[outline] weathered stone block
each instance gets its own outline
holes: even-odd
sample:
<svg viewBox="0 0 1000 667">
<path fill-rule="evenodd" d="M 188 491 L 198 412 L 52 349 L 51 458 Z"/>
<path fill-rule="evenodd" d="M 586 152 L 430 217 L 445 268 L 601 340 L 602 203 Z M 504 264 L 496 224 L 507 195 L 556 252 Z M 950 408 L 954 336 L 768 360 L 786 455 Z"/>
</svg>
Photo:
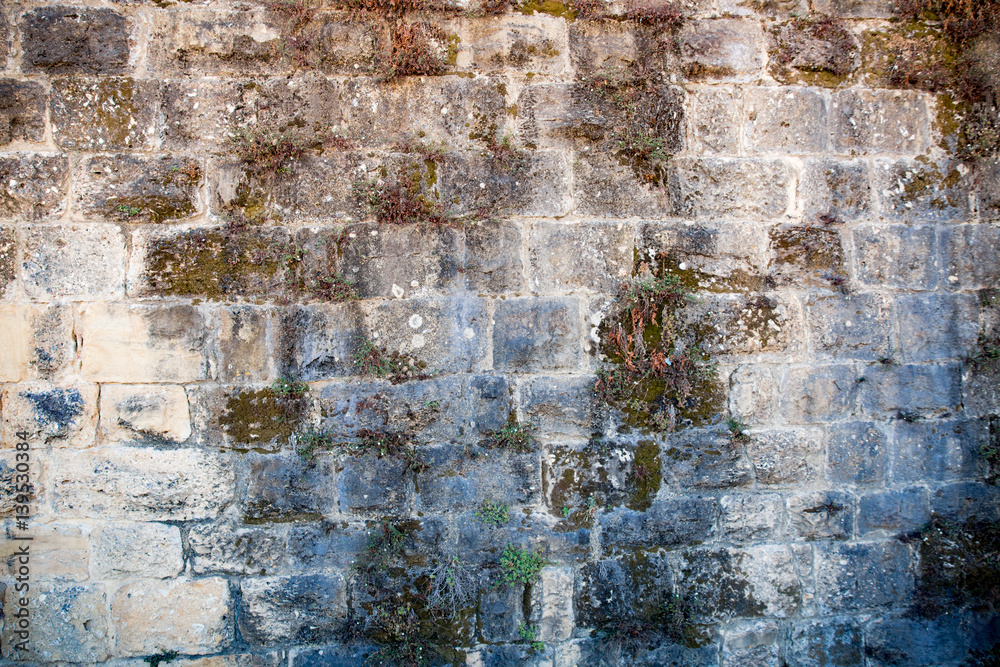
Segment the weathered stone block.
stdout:
<svg viewBox="0 0 1000 667">
<path fill-rule="evenodd" d="M 788 653 L 795 657 L 796 664 L 806 667 L 825 667 L 830 664 L 845 667 L 863 667 L 865 663 L 863 648 L 862 630 L 858 622 L 852 619 L 835 619 L 808 619 L 795 622 L 790 629 Z"/>
<path fill-rule="evenodd" d="M 782 225 L 771 228 L 769 233 L 772 255 L 769 267 L 771 279 L 781 286 L 790 285 L 799 288 L 803 286 L 816 286 L 830 288 L 845 285 L 847 280 L 842 242 L 839 232 L 835 229 L 796 225 Z"/>
<path fill-rule="evenodd" d="M 307 393 L 286 395 L 276 392 L 269 386 L 236 385 L 230 386 L 188 387 L 195 442 L 212 447 L 229 447 L 237 451 L 276 452 L 289 444 L 294 434 L 302 432 L 311 421 L 310 410 L 312 403 Z"/>
<path fill-rule="evenodd" d="M 121 74 L 126 72 L 130 56 L 130 20 L 110 9 L 86 9 L 74 7 L 42 7 L 26 13 L 21 23 L 22 69 L 26 72 L 44 72 L 52 74 Z"/>
<path fill-rule="evenodd" d="M 252 454 L 247 457 L 243 464 L 247 487 L 243 501 L 243 521 L 248 524 L 277 523 L 317 520 L 332 513 L 336 505 L 336 486 L 334 482 L 334 463 L 327 457 L 321 457 L 307 465 L 298 454 L 271 456 Z"/>
<path fill-rule="evenodd" d="M 468 213 L 483 209 L 502 216 L 512 215 L 553 217 L 565 215 L 571 208 L 570 179 L 570 166 L 562 152 L 552 151 L 532 151 L 525 154 L 523 163 L 508 167 L 487 154 L 468 152 L 449 152 L 440 168 L 441 196 L 443 200 L 456 202 L 453 208 L 458 213 Z"/>
<path fill-rule="evenodd" d="M 521 256 L 521 248 L 523 241 L 523 234 L 520 226 L 513 224 L 497 224 L 488 222 L 468 225 L 465 229 L 465 253 L 464 272 L 467 288 L 475 292 L 498 293 L 520 292 L 525 290 L 524 265 Z"/>
<path fill-rule="evenodd" d="M 977 180 L 977 206 L 980 217 L 985 220 L 996 221 L 1000 216 L 1000 161 L 994 160 L 983 160 L 976 164 L 978 173 Z"/>
<path fill-rule="evenodd" d="M 843 84 L 858 66 L 859 44 L 846 24 L 828 20 L 824 16 L 812 21 L 800 18 L 771 27 L 767 46 L 769 51 L 768 70 L 772 77 L 784 84 L 801 83 L 833 88 Z M 796 12 L 801 17 L 807 12 Z M 788 2 L 775 4 L 793 4 Z"/>
<path fill-rule="evenodd" d="M 755 296 L 711 295 L 687 304 L 675 313 L 676 323 L 682 331 L 689 332 L 695 345 L 715 359 L 721 360 L 727 357 L 749 355 L 781 355 L 785 359 L 795 356 L 806 348 L 800 305 L 784 297 L 780 302 L 777 297 L 760 295 Z"/>
<path fill-rule="evenodd" d="M 832 296 L 812 296 L 806 301 L 808 323 L 811 331 L 813 346 L 819 356 L 836 359 L 860 359 L 873 360 L 891 355 L 892 347 L 892 301 L 887 297 L 876 294 L 840 294 Z"/>
<path fill-rule="evenodd" d="M 923 96 L 915 91 L 869 91 L 860 89 L 834 92 L 830 109 L 833 150 L 838 153 L 898 153 L 915 154 L 921 152 L 927 143 L 928 123 L 928 110 Z"/>
<path fill-rule="evenodd" d="M 12 647 L 23 639 L 14 634 L 18 621 L 13 616 L 17 611 L 19 597 L 12 585 L 7 588 L 4 600 L 3 657 L 19 661 L 28 661 L 37 664 L 49 664 L 61 662 L 102 662 L 110 657 L 110 642 L 106 612 L 108 595 L 104 584 L 67 584 L 32 581 L 29 595 L 30 639 L 27 643 L 28 651 L 15 651 Z"/>
<path fill-rule="evenodd" d="M 64 226 L 31 226 L 26 229 L 22 264 L 25 293 L 32 299 L 46 301 L 56 298 L 68 298 L 80 300 L 113 300 L 121 297 L 124 292 L 124 276 L 126 264 L 126 245 L 122 230 L 116 226 L 96 224 L 73 224 Z"/>
<path fill-rule="evenodd" d="M 891 460 L 891 474 L 893 482 L 917 482 L 925 480 L 943 480 L 974 477 L 982 464 L 977 455 L 977 450 L 987 442 L 989 436 L 987 423 L 977 420 L 951 420 L 926 421 L 896 421 L 893 432 Z"/>
<path fill-rule="evenodd" d="M 136 577 L 153 578 L 169 578 L 177 576 L 183 569 L 183 551 L 179 527 L 156 523 L 117 522 L 104 525 L 94 538 L 93 553 L 93 572 L 97 579 L 116 579 Z"/>
<path fill-rule="evenodd" d="M 945 614 L 933 620 L 914 617 L 886 617 L 874 619 L 865 630 L 866 653 L 872 657 L 869 664 L 879 667 L 904 664 L 918 666 L 945 665 L 962 658 L 967 650 L 968 631 L 960 625 L 960 617 L 956 614 Z"/>
<path fill-rule="evenodd" d="M 111 604 L 111 614 L 116 632 L 118 654 L 125 656 L 151 655 L 169 650 L 188 653 L 214 653 L 224 648 L 233 639 L 232 614 L 229 587 L 225 579 L 216 577 L 203 579 L 177 579 L 161 581 L 143 580 L 123 585 L 115 594 Z"/>
<path fill-rule="evenodd" d="M 120 154 L 112 156 L 98 156 L 87 161 L 79 173 L 74 205 L 86 218 L 99 221 L 112 220 L 131 223 L 156 223 L 180 220 L 198 215 L 204 208 L 200 193 L 204 178 L 201 162 L 195 158 L 178 156 L 149 157 Z"/>
<path fill-rule="evenodd" d="M 713 87 L 707 88 L 699 88 L 691 93 L 693 112 L 689 123 L 693 132 L 696 147 L 702 152 L 726 155 L 734 155 L 738 152 L 740 144 L 739 127 L 743 113 L 743 103 L 741 91 L 730 88 Z"/>
<path fill-rule="evenodd" d="M 274 527 L 248 527 L 223 523 L 202 523 L 191 526 L 188 537 L 192 570 L 198 574 L 214 573 L 233 574 L 265 574 L 276 571 L 285 563 L 288 553 L 285 530 Z"/>
<path fill-rule="evenodd" d="M 0 451 L 0 490 L 4 491 L 0 498 L 0 518 L 13 518 L 15 514 L 28 514 L 46 505 L 48 488 L 43 483 L 43 466 L 37 455 L 28 461 L 17 461 L 17 451 Z M 28 512 L 24 510 L 25 500 L 28 504 Z"/>
<path fill-rule="evenodd" d="M 472 459 L 466 454 L 463 447 L 445 445 L 440 447 L 421 448 L 422 459 L 429 464 L 428 469 L 416 476 L 418 510 L 426 512 L 445 512 L 479 507 L 484 500 L 502 501 L 517 505 L 529 505 L 537 503 L 541 496 L 541 467 L 538 453 L 517 454 L 501 452 L 490 452 Z"/>
<path fill-rule="evenodd" d="M 29 322 L 34 310 L 24 306 L 0 304 L 0 327 L 4 331 L 5 343 L 0 349 L 0 381 L 9 382 L 19 382 L 27 373 L 30 333 Z"/>
<path fill-rule="evenodd" d="M 341 462 L 342 468 L 338 466 L 337 485 L 339 493 L 340 510 L 345 513 L 361 515 L 403 516 L 408 514 L 412 503 L 413 489 L 412 477 L 409 473 L 407 463 L 397 458 L 384 457 L 380 459 L 374 455 L 367 455 L 362 457 L 344 457 Z"/>
<path fill-rule="evenodd" d="M 876 416 L 893 416 L 909 420 L 952 412 L 961 404 L 961 367 L 957 364 L 941 365 L 904 365 L 896 367 L 878 368 L 865 375 L 866 381 L 861 384 L 860 406 L 865 414 Z"/>
<path fill-rule="evenodd" d="M 918 294 L 897 296 L 899 337 L 903 360 L 909 362 L 921 362 L 964 357 L 975 345 L 979 331 L 978 319 L 979 299 L 971 295 L 943 294 Z"/>
<path fill-rule="evenodd" d="M 125 78 L 110 77 L 94 80 L 75 78 L 60 78 L 52 81 L 51 108 L 54 139 L 63 148 L 79 150 L 99 150 L 148 149 L 156 130 L 154 115 L 156 82 Z"/>
<path fill-rule="evenodd" d="M 234 471 L 227 457 L 195 449 L 103 448 L 76 452 L 64 450 L 54 454 L 52 488 L 55 510 L 60 516 L 136 520 L 188 520 L 214 517 L 233 498 Z"/>
<path fill-rule="evenodd" d="M 518 603 L 522 598 L 523 586 L 518 585 L 496 589 L 491 589 L 485 592 L 481 599 L 477 619 L 482 628 L 481 634 L 488 642 L 508 642 L 517 640 L 519 636 L 518 629 L 521 623 L 526 621 L 523 616 L 522 606 Z M 519 659 L 512 664 L 523 664 Z"/>
<path fill-rule="evenodd" d="M 728 392 L 729 413 L 747 423 L 754 424 L 768 423 L 772 418 L 776 396 L 776 382 L 771 369 L 755 364 L 736 367 L 730 374 Z"/>
<path fill-rule="evenodd" d="M 240 82 L 236 81 L 195 79 L 166 81 L 160 86 L 158 100 L 159 112 L 162 116 L 162 144 L 164 149 L 174 151 L 207 150 L 226 146 L 238 129 L 249 124 L 249 117 L 256 109 L 256 99 L 259 94 L 259 85 L 256 81 Z"/>
<path fill-rule="evenodd" d="M 611 155 L 595 151 L 579 153 L 572 165 L 573 173 L 575 212 L 580 215 L 616 218 L 638 217 L 659 218 L 667 208 L 667 194 L 663 188 L 651 183 L 640 183 L 629 166 L 621 164 Z"/>
<path fill-rule="evenodd" d="M 579 305 L 574 298 L 541 298 L 535 299 L 520 298 L 501 301 L 496 305 L 493 328 L 493 365 L 496 370 L 519 372 L 532 372 L 575 369 L 580 365 L 582 351 L 581 342 L 581 317 Z"/>
<path fill-rule="evenodd" d="M 541 611 L 538 627 L 540 640 L 548 642 L 558 642 L 568 640 L 571 636 L 574 626 L 573 602 L 574 582 L 574 570 L 569 567 L 546 567 L 541 569 Z"/>
<path fill-rule="evenodd" d="M 737 543 L 763 541 L 774 541 L 781 533 L 783 526 L 784 503 L 782 497 L 776 494 L 743 494 L 723 496 L 720 500 L 721 515 L 720 520 L 720 537 L 723 541 Z"/>
<path fill-rule="evenodd" d="M 916 289 L 932 289 L 937 285 L 941 271 L 937 256 L 937 246 L 934 227 L 928 226 L 890 225 L 874 226 L 864 225 L 854 229 L 853 236 L 857 265 L 857 279 L 866 285 Z"/>
<path fill-rule="evenodd" d="M 206 333 L 204 316 L 196 307 L 186 305 L 166 306 L 137 306 L 95 303 L 80 307 L 76 314 L 76 330 L 80 343 L 81 373 L 85 378 L 100 382 L 183 382 L 202 379 L 207 375 L 202 348 Z"/>
<path fill-rule="evenodd" d="M 777 414 L 781 414 L 787 423 L 813 423 L 845 418 L 855 414 L 859 391 L 857 375 L 850 365 L 828 365 L 824 366 L 801 367 L 789 369 L 779 383 L 783 390 L 779 393 Z"/>
<path fill-rule="evenodd" d="M 960 522 L 973 521 L 993 522 L 1000 519 L 1000 490 L 995 486 L 979 482 L 966 482 L 946 485 L 931 494 L 931 508 L 933 513 L 938 514 L 947 519 Z"/>
<path fill-rule="evenodd" d="M 567 23 L 558 17 L 540 14 L 530 15 L 515 14 L 492 17 L 464 19 L 458 26 L 459 40 L 456 56 L 456 66 L 461 70 L 488 71 L 531 71 L 537 74 L 553 76 L 561 74 L 569 67 L 570 50 L 567 32 Z"/>
<path fill-rule="evenodd" d="M 568 33 L 571 64 L 579 72 L 596 72 L 612 68 L 625 68 L 639 59 L 643 41 L 642 35 L 631 26 L 620 21 L 581 18 L 568 24 Z"/>
<path fill-rule="evenodd" d="M 314 573 L 321 569 L 344 570 L 353 566 L 359 557 L 366 549 L 370 539 L 370 532 L 364 523 L 330 522 L 294 524 L 289 529 L 287 549 L 279 545 L 274 549 L 276 560 L 287 561 L 292 568 L 308 573 Z"/>
<path fill-rule="evenodd" d="M 788 185 L 792 178 L 791 170 L 783 161 L 758 158 L 676 158 L 670 162 L 668 186 L 670 209 L 673 214 L 687 218 L 717 217 L 722 218 L 776 218 L 788 209 Z"/>
<path fill-rule="evenodd" d="M 76 347 L 73 336 L 73 307 L 68 304 L 51 304 L 29 311 L 30 340 L 29 368 L 36 372 L 40 379 L 52 380 L 68 372 L 75 361 Z M 10 340 L 13 342 L 19 339 L 12 333 Z M 0 360 L 4 354 L 0 352 Z"/>
<path fill-rule="evenodd" d="M 355 370 L 352 355 L 355 351 L 356 340 L 362 333 L 362 314 L 356 306 L 349 303 L 336 305 L 316 304 L 288 308 L 278 323 L 278 362 L 280 375 L 287 377 L 294 377 L 304 381 L 310 381 L 354 374 Z"/>
<path fill-rule="evenodd" d="M 0 68 L 6 69 L 8 56 L 11 49 L 11 27 L 9 22 L 4 15 L 0 12 Z"/>
<path fill-rule="evenodd" d="M 930 520 L 929 504 L 926 490 L 915 487 L 901 490 L 878 491 L 861 496 L 858 501 L 857 533 L 859 537 L 864 537 L 874 532 L 879 532 L 887 536 L 903 534 L 918 530 Z"/>
<path fill-rule="evenodd" d="M 683 71 L 689 79 L 745 79 L 757 73 L 763 65 L 762 56 L 763 33 L 759 22 L 728 19 L 694 21 L 686 24 L 679 30 L 677 37 Z"/>
<path fill-rule="evenodd" d="M 65 209 L 69 178 L 68 158 L 63 155 L 29 154 L 11 154 L 0 158 L 0 181 L 3 185 L 3 189 L 0 193 L 0 218 L 8 219 L 25 218 L 32 220 L 37 220 L 61 214 Z"/>
<path fill-rule="evenodd" d="M 816 547 L 816 572 L 817 600 L 821 610 L 825 612 L 854 611 L 901 605 L 909 600 L 914 586 L 912 570 L 913 564 L 912 554 L 907 546 L 895 540 L 883 542 L 848 544 L 827 544 Z"/>
<path fill-rule="evenodd" d="M 629 277 L 632 271 L 635 230 L 632 225 L 625 223 L 538 223 L 533 226 L 529 242 L 529 250 L 532 273 L 529 282 L 531 289 L 543 294 L 561 293 L 580 289 L 613 294 L 621 282 Z"/>
<path fill-rule="evenodd" d="M 847 483 L 860 484 L 884 482 L 886 477 L 889 457 L 888 436 L 875 422 L 847 422 L 831 425 L 829 433 L 826 467 L 828 481 L 835 483 Z"/>
<path fill-rule="evenodd" d="M 23 382 L 17 385 L 8 385 L 3 390 L 3 443 L 5 447 L 13 447 L 20 439 L 19 434 L 26 434 L 26 438 L 38 445 L 44 444 L 55 447 L 66 447 L 83 448 L 92 446 L 95 442 L 98 389 L 96 385 L 79 383 L 60 386 L 44 383 Z"/>
<path fill-rule="evenodd" d="M 848 222 L 867 217 L 871 213 L 873 206 L 873 198 L 869 181 L 869 168 L 867 162 L 862 160 L 841 160 L 817 158 L 806 161 L 799 193 L 806 219 L 812 222 L 818 221 L 830 224 L 841 222 Z"/>
<path fill-rule="evenodd" d="M 12 142 L 21 141 L 39 142 L 44 141 L 46 116 L 45 90 L 42 86 L 34 82 L 21 82 L 11 79 L 0 79 L 0 146 L 4 146 Z"/>
<path fill-rule="evenodd" d="M 989 288 L 1000 286 L 1000 269 L 994 259 L 1000 251 L 1000 224 L 977 224 L 975 225 L 958 225 L 944 229 L 941 233 L 941 245 L 948 285 L 955 289 L 961 288 L 966 289 Z"/>
<path fill-rule="evenodd" d="M 821 491 L 809 493 L 797 494 L 787 497 L 788 525 L 791 536 L 809 541 L 833 539 L 847 539 L 852 536 L 854 528 L 855 499 L 850 494 L 836 491 Z"/>
<path fill-rule="evenodd" d="M 747 91 L 744 100 L 744 134 L 748 149 L 757 152 L 780 152 L 785 154 L 812 153 L 826 150 L 828 141 L 826 99 L 822 93 L 810 88 L 781 87 L 777 88 L 752 88 Z"/>
<path fill-rule="evenodd" d="M 587 439 L 593 431 L 594 408 L 593 389 L 594 377 L 588 376 L 567 376 L 535 377 L 528 383 L 521 385 L 521 404 L 523 413 L 536 428 L 539 436 L 542 440 L 555 439 L 564 441 L 568 439 Z"/>
<path fill-rule="evenodd" d="M 20 559 L 17 555 L 26 542 L 15 538 L 26 535 L 32 538 L 29 548 L 29 563 L 30 577 L 35 580 L 83 582 L 90 577 L 91 546 L 91 526 L 87 524 L 67 523 L 29 523 L 26 531 L 22 529 L 16 530 L 16 523 L 9 522 L 4 532 L 4 540 L 0 548 L 0 561 L 4 566 L 2 571 L 9 582 L 19 575 Z M 11 587 L 6 594 L 21 597 Z M 16 494 L 11 494 L 10 498 L 14 502 Z M 34 601 L 37 597 L 30 593 L 30 598 Z"/>
<path fill-rule="evenodd" d="M 753 429 L 749 439 L 744 445 L 759 484 L 776 485 L 804 484 L 817 480 L 822 472 L 824 460 L 823 454 L 825 437 L 819 429 L 771 430 L 761 430 Z"/>
<path fill-rule="evenodd" d="M 226 306 L 218 314 L 218 380 L 225 382 L 262 382 L 274 376 L 268 336 L 272 314 L 269 309 L 246 306 Z"/>
<path fill-rule="evenodd" d="M 877 161 L 873 168 L 873 182 L 875 191 L 880 194 L 880 212 L 882 217 L 894 221 L 949 221 L 967 218 L 970 213 L 968 198 L 972 183 L 967 167 L 960 163 L 950 161 L 932 162 L 924 158 L 916 160 Z"/>
<path fill-rule="evenodd" d="M 890 18 L 894 17 L 892 5 L 879 0 L 817 0 L 813 10 L 825 14 L 849 18 Z"/>
<path fill-rule="evenodd" d="M 4 297 L 16 279 L 16 263 L 18 255 L 18 241 L 15 227 L 8 225 L 0 225 L 0 298 Z"/>
<path fill-rule="evenodd" d="M 734 627 L 729 628 L 725 634 L 722 652 L 722 667 L 742 667 L 750 665 L 780 665 L 783 661 L 782 656 L 783 633 L 775 622 L 771 621 L 740 622 Z"/>
<path fill-rule="evenodd" d="M 673 484 L 683 487 L 692 487 L 700 489 L 729 488 L 746 485 L 752 482 L 752 469 L 750 463 L 744 455 L 741 446 L 730 437 L 714 431 L 697 432 L 686 431 L 669 437 L 666 443 L 665 460 L 667 477 Z"/>
<path fill-rule="evenodd" d="M 347 588 L 343 576 L 308 575 L 303 576 L 244 579 L 241 583 L 242 600 L 239 627 L 242 635 L 249 644 L 269 646 L 280 643 L 309 643 L 333 640 L 347 613 Z"/>
<path fill-rule="evenodd" d="M 619 547 L 627 549 L 634 546 L 677 546 L 706 541 L 716 533 L 716 521 L 720 513 L 717 501 L 712 497 L 693 496 L 665 497 L 653 503 L 649 510 L 642 512 L 623 509 L 601 515 L 601 523 L 606 546 L 610 552 Z"/>
</svg>

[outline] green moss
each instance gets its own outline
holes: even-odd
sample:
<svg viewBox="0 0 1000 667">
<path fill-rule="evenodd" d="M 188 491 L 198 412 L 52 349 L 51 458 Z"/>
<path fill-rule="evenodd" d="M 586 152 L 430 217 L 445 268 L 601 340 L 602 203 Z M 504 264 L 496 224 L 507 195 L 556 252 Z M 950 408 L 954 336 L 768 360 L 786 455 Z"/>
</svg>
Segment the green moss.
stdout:
<svg viewBox="0 0 1000 667">
<path fill-rule="evenodd" d="M 557 0 L 526 0 L 518 6 L 518 10 L 523 14 L 528 15 L 532 15 L 537 12 L 563 18 L 572 21 L 576 18 L 577 12 L 571 5 Z"/>
<path fill-rule="evenodd" d="M 633 490 L 626 505 L 631 509 L 641 511 L 649 509 L 659 490 L 662 482 L 662 471 L 659 446 L 655 442 L 648 440 L 642 440 L 636 449 L 632 473 Z"/>
<path fill-rule="evenodd" d="M 130 218 L 141 217 L 151 223 L 158 223 L 168 220 L 181 219 L 192 215 L 197 211 L 191 200 L 185 197 L 174 197 L 167 195 L 160 195 L 148 194 L 116 198 L 106 202 L 105 209 L 109 217 Z"/>
<path fill-rule="evenodd" d="M 287 445 L 292 434 L 296 432 L 306 412 L 307 402 L 300 397 L 290 398 L 280 397 L 270 388 L 255 390 L 245 390 L 231 396 L 227 400 L 225 410 L 217 421 L 232 441 L 249 449 L 263 448 L 274 442 Z"/>
</svg>

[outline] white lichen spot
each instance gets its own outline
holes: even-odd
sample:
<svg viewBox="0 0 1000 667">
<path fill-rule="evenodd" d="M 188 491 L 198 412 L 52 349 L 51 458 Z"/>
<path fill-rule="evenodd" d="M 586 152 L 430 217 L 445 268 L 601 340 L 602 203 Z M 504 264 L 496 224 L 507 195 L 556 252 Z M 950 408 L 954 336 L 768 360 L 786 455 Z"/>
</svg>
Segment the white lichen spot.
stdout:
<svg viewBox="0 0 1000 667">
<path fill-rule="evenodd" d="M 464 329 L 463 334 L 466 339 L 470 339 L 474 338 L 475 334 L 474 328 L 468 327 Z"/>
<path fill-rule="evenodd" d="M 421 315 L 417 314 L 413 314 L 409 319 L 408 324 L 410 328 L 415 329 L 419 329 L 423 323 L 423 319 Z"/>
<path fill-rule="evenodd" d="M 425 346 L 426 343 L 425 338 L 422 334 L 414 334 L 411 340 L 411 345 L 413 349 L 419 349 Z"/>
<path fill-rule="evenodd" d="M 391 290 L 392 295 L 396 298 L 401 298 L 404 296 L 405 292 L 403 288 L 393 283 Z"/>
</svg>

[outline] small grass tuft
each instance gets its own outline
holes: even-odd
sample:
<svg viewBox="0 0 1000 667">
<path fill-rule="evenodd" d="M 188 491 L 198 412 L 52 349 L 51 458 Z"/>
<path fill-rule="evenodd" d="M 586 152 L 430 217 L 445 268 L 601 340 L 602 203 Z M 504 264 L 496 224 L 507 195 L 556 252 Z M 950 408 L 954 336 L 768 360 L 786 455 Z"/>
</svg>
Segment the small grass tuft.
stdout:
<svg viewBox="0 0 1000 667">
<path fill-rule="evenodd" d="M 516 172 L 524 168 L 527 162 L 527 155 L 526 151 L 516 146 L 512 137 L 506 133 L 499 137 L 493 133 L 485 137 L 486 153 L 501 170 L 510 173 Z"/>
<path fill-rule="evenodd" d="M 260 178 L 271 178 L 288 171 L 290 163 L 302 157 L 308 148 L 305 142 L 286 133 L 267 127 L 254 126 L 248 129 L 242 128 L 235 131 L 230 139 L 235 154 L 244 164 L 251 174 Z"/>
<path fill-rule="evenodd" d="M 307 463 L 313 461 L 318 451 L 326 451 L 334 449 L 336 445 L 333 435 L 329 431 L 308 430 L 296 436 L 297 451 L 301 458 Z"/>
<path fill-rule="evenodd" d="M 177 660 L 180 656 L 178 652 L 172 650 L 168 651 L 163 651 L 159 654 L 148 656 L 142 660 L 152 667 L 158 667 L 162 664 L 165 664 Z"/>
<path fill-rule="evenodd" d="M 513 544 L 507 544 L 499 559 L 499 575 L 494 587 L 498 588 L 519 584 L 530 585 L 536 582 L 540 577 L 541 568 L 551 563 L 539 552 L 533 552 Z"/>
<path fill-rule="evenodd" d="M 493 501 L 489 499 L 485 499 L 480 506 L 474 516 L 481 524 L 492 527 L 500 527 L 510 521 L 509 504 L 499 501 Z"/>
<path fill-rule="evenodd" d="M 512 413 L 506 425 L 499 429 L 486 431 L 480 445 L 486 448 L 517 453 L 527 453 L 535 450 L 536 442 L 534 435 L 535 430 L 533 426 L 519 424 Z"/>
<path fill-rule="evenodd" d="M 278 398 L 300 398 L 305 396 L 309 390 L 308 384 L 301 382 L 297 382 L 287 378 L 282 377 L 274 381 L 271 386 L 271 390 Z"/>
<path fill-rule="evenodd" d="M 539 631 L 537 626 L 526 623 L 522 621 L 519 626 L 518 633 L 523 643 L 530 645 L 531 649 L 536 652 L 544 653 L 546 644 L 538 639 Z"/>
<path fill-rule="evenodd" d="M 731 439 L 735 442 L 746 442 L 751 439 L 748 430 L 748 425 L 740 419 L 734 416 L 730 416 L 726 421 L 726 425 Z"/>
<path fill-rule="evenodd" d="M 389 352 L 385 347 L 380 347 L 370 340 L 365 338 L 359 338 L 352 358 L 361 375 L 386 379 L 393 384 L 398 384 L 412 380 L 425 380 L 430 378 L 429 374 L 424 371 L 426 364 L 415 357 L 396 351 Z"/>
<path fill-rule="evenodd" d="M 431 201 L 421 194 L 419 180 L 400 175 L 384 180 L 375 180 L 365 181 L 355 184 L 354 189 L 355 193 L 380 224 L 399 225 L 412 224 L 435 225 L 452 225 L 460 220 L 442 205 Z"/>
</svg>

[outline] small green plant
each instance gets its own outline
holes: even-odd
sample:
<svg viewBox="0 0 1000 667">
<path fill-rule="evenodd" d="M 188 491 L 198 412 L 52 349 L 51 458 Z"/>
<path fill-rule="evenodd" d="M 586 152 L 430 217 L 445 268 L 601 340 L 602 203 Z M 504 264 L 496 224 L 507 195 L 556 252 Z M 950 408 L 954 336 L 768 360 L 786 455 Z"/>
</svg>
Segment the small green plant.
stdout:
<svg viewBox="0 0 1000 667">
<path fill-rule="evenodd" d="M 365 660 L 365 665 L 389 665 L 421 667 L 429 665 L 435 651 L 421 638 L 420 621 L 413 602 L 402 602 L 395 599 L 386 599 L 377 602 L 374 606 L 366 628 L 366 635 L 376 643 L 378 649 Z"/>
<path fill-rule="evenodd" d="M 526 453 L 534 451 L 536 446 L 534 435 L 535 430 L 533 426 L 529 424 L 523 425 L 517 422 L 516 417 L 511 413 L 508 423 L 500 429 L 486 431 L 480 444 L 487 449 L 495 449 L 517 453 Z"/>
<path fill-rule="evenodd" d="M 519 636 L 524 643 L 529 644 L 533 651 L 541 653 L 545 652 L 545 644 L 538 639 L 538 627 L 521 621 L 518 630 Z"/>
<path fill-rule="evenodd" d="M 122 214 L 127 217 L 135 217 L 141 214 L 142 210 L 141 208 L 122 203 L 116 207 L 116 211 Z"/>
<path fill-rule="evenodd" d="M 486 149 L 486 154 L 490 156 L 494 163 L 504 171 L 511 173 L 520 170 L 527 164 L 527 153 L 522 149 L 516 146 L 512 137 L 506 133 L 499 137 L 493 133 L 485 137 Z"/>
<path fill-rule="evenodd" d="M 296 436 L 297 451 L 301 458 L 306 462 L 314 461 L 317 451 L 332 450 L 336 445 L 333 435 L 326 431 L 308 430 Z"/>
<path fill-rule="evenodd" d="M 510 520 L 509 507 L 507 503 L 485 499 L 480 506 L 480 507 L 474 515 L 477 520 L 484 525 L 494 527 L 499 527 L 504 525 Z"/>
<path fill-rule="evenodd" d="M 750 436 L 748 432 L 748 425 L 738 418 L 734 416 L 730 416 L 726 421 L 726 425 L 731 439 L 736 442 L 746 442 L 750 440 Z"/>
<path fill-rule="evenodd" d="M 356 344 L 356 348 L 352 358 L 361 375 L 386 379 L 393 384 L 398 384 L 411 380 L 428 380 L 431 376 L 424 371 L 426 364 L 416 358 L 396 351 L 390 352 L 384 347 L 380 347 L 370 340 L 365 338 L 358 338 Z"/>
<path fill-rule="evenodd" d="M 356 455 L 372 454 L 379 458 L 389 457 L 398 459 L 406 463 L 406 469 L 415 473 L 421 472 L 427 468 L 427 463 L 420 457 L 412 443 L 411 437 L 406 431 L 385 431 L 378 429 L 363 428 L 356 432 L 359 440 L 356 444 L 348 446 L 348 451 Z"/>
<path fill-rule="evenodd" d="M 303 292 L 329 302 L 338 303 L 358 299 L 359 297 L 355 284 L 347 281 L 340 273 L 326 277 L 316 277 L 306 281 L 303 287 Z"/>
<path fill-rule="evenodd" d="M 567 518 L 571 515 L 572 511 L 570 507 L 566 506 L 563 506 L 561 513 L 562 513 L 563 518 Z"/>
<path fill-rule="evenodd" d="M 282 377 L 274 381 L 271 386 L 271 390 L 275 396 L 282 398 L 300 398 L 305 396 L 309 390 L 309 385 L 303 382 L 298 382 Z"/>
<path fill-rule="evenodd" d="M 366 548 L 356 564 L 355 569 L 363 585 L 367 586 L 373 584 L 377 577 L 385 573 L 391 565 L 402 553 L 406 535 L 403 529 L 387 521 L 383 521 L 369 536 Z"/>
<path fill-rule="evenodd" d="M 249 129 L 237 129 L 231 137 L 231 141 L 235 154 L 244 164 L 249 172 L 257 177 L 268 178 L 288 171 L 288 165 L 305 154 L 308 148 L 305 142 L 271 128 L 256 126 Z"/>
<path fill-rule="evenodd" d="M 438 143 L 432 142 L 424 142 L 422 139 L 411 136 L 407 136 L 393 146 L 393 150 L 402 153 L 415 154 L 420 156 L 423 160 L 435 163 L 440 163 L 444 158 L 447 153 L 447 146 L 442 142 Z"/>
<path fill-rule="evenodd" d="M 541 568 L 550 563 L 541 553 L 530 551 L 512 544 L 507 544 L 499 559 L 499 578 L 494 587 L 512 586 L 518 584 L 531 585 L 540 578 Z"/>
<path fill-rule="evenodd" d="M 458 222 L 460 218 L 450 213 L 442 204 L 431 201 L 420 192 L 420 178 L 397 174 L 382 180 L 371 180 L 359 182 L 354 185 L 355 194 L 380 224 L 397 225 L 413 224 L 432 225 L 451 225 Z"/>
<path fill-rule="evenodd" d="M 163 651 L 158 654 L 149 656 L 142 659 L 152 667 L 159 667 L 159 665 L 171 662 L 179 658 L 179 653 L 171 650 L 169 651 Z"/>
</svg>

